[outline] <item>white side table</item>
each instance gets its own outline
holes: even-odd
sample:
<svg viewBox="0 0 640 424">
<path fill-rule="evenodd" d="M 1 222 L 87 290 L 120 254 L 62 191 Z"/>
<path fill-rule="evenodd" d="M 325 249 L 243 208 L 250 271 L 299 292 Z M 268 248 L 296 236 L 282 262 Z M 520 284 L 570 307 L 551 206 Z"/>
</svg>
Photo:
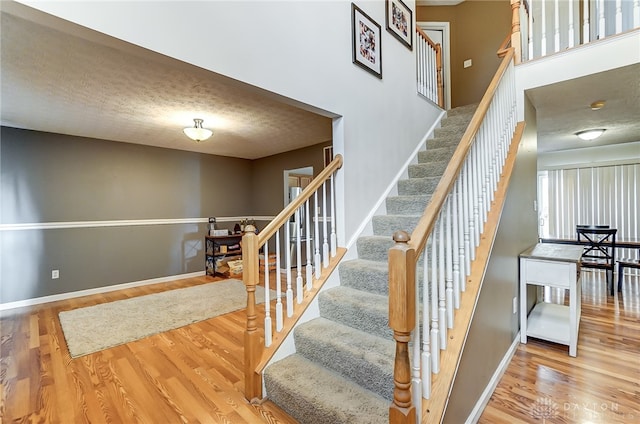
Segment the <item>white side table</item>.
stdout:
<svg viewBox="0 0 640 424">
<path fill-rule="evenodd" d="M 520 319 L 521 343 L 527 343 L 527 337 L 533 337 L 569 346 L 569 355 L 573 357 L 577 356 L 577 342 L 581 309 L 580 261 L 583 250 L 582 246 L 577 246 L 562 244 L 540 243 L 520 254 Z M 542 296 L 543 286 L 569 289 L 569 306 L 544 302 Z M 527 315 L 527 285 L 537 285 L 537 300 L 531 312 Z"/>
</svg>

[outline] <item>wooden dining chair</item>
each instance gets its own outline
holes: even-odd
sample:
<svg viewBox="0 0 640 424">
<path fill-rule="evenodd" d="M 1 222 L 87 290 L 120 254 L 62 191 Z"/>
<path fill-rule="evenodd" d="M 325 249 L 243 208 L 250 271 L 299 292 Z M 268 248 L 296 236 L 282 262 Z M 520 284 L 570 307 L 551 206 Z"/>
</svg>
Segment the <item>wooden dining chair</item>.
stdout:
<svg viewBox="0 0 640 424">
<path fill-rule="evenodd" d="M 606 280 L 612 296 L 614 295 L 613 275 L 616 263 L 615 259 L 616 237 L 617 229 L 607 228 L 603 228 L 603 226 L 577 226 L 576 230 L 578 241 L 584 243 L 585 247 L 582 255 L 581 262 L 581 267 L 601 269 L 606 270 Z"/>
</svg>

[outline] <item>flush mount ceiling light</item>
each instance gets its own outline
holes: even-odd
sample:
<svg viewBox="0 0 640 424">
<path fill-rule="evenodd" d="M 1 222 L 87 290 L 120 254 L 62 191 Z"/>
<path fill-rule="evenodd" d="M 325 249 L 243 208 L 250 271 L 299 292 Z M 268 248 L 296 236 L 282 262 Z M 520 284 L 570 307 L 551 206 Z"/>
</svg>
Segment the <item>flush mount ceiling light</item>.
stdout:
<svg viewBox="0 0 640 424">
<path fill-rule="evenodd" d="M 605 105 L 605 101 L 603 100 L 599 100 L 592 103 L 591 102 L 590 108 L 595 111 L 598 110 L 602 109 Z"/>
<path fill-rule="evenodd" d="M 197 142 L 202 142 L 209 138 L 213 133 L 213 131 L 202 127 L 203 119 L 194 118 L 194 127 L 188 127 L 183 130 L 186 135 L 193 140 Z"/>
<path fill-rule="evenodd" d="M 605 131 L 605 129 L 589 129 L 591 130 L 586 130 L 575 133 L 578 137 L 582 139 L 582 140 L 589 141 L 593 140 L 601 136 Z"/>
</svg>

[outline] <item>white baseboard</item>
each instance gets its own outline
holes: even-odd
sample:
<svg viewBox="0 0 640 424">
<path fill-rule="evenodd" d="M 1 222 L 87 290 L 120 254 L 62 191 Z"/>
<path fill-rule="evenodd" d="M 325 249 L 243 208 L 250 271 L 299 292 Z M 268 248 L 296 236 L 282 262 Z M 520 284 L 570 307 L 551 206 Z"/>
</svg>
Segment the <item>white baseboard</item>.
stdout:
<svg viewBox="0 0 640 424">
<path fill-rule="evenodd" d="M 518 331 L 511 346 L 507 351 L 482 394 L 464 424 L 472 424 L 477 423 L 481 415 L 489 401 L 495 389 L 507 368 L 520 343 L 520 334 Z"/>
<path fill-rule="evenodd" d="M 163 277 L 126 283 L 83 290 L 35 298 L 5 303 L 0 303 L 0 312 L 11 309 L 30 306 L 57 301 L 70 299 L 84 296 L 104 293 L 136 287 L 178 280 L 181 279 L 192 278 L 204 275 L 204 271 L 190 273 Z"/>
</svg>

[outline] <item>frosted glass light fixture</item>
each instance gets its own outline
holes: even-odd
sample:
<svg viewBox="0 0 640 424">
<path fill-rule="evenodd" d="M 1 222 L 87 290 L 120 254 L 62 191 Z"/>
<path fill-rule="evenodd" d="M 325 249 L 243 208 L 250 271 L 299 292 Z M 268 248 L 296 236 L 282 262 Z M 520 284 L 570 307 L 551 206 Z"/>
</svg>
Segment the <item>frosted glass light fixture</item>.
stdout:
<svg viewBox="0 0 640 424">
<path fill-rule="evenodd" d="M 583 140 L 588 141 L 594 140 L 595 139 L 601 136 L 605 131 L 605 129 L 589 129 L 591 130 L 587 130 L 581 131 L 576 133 L 577 136 Z"/>
<path fill-rule="evenodd" d="M 197 142 L 201 142 L 207 139 L 213 135 L 213 131 L 202 127 L 203 120 L 198 118 L 194 118 L 194 127 L 188 127 L 183 130 L 186 135 L 193 140 Z"/>
</svg>

